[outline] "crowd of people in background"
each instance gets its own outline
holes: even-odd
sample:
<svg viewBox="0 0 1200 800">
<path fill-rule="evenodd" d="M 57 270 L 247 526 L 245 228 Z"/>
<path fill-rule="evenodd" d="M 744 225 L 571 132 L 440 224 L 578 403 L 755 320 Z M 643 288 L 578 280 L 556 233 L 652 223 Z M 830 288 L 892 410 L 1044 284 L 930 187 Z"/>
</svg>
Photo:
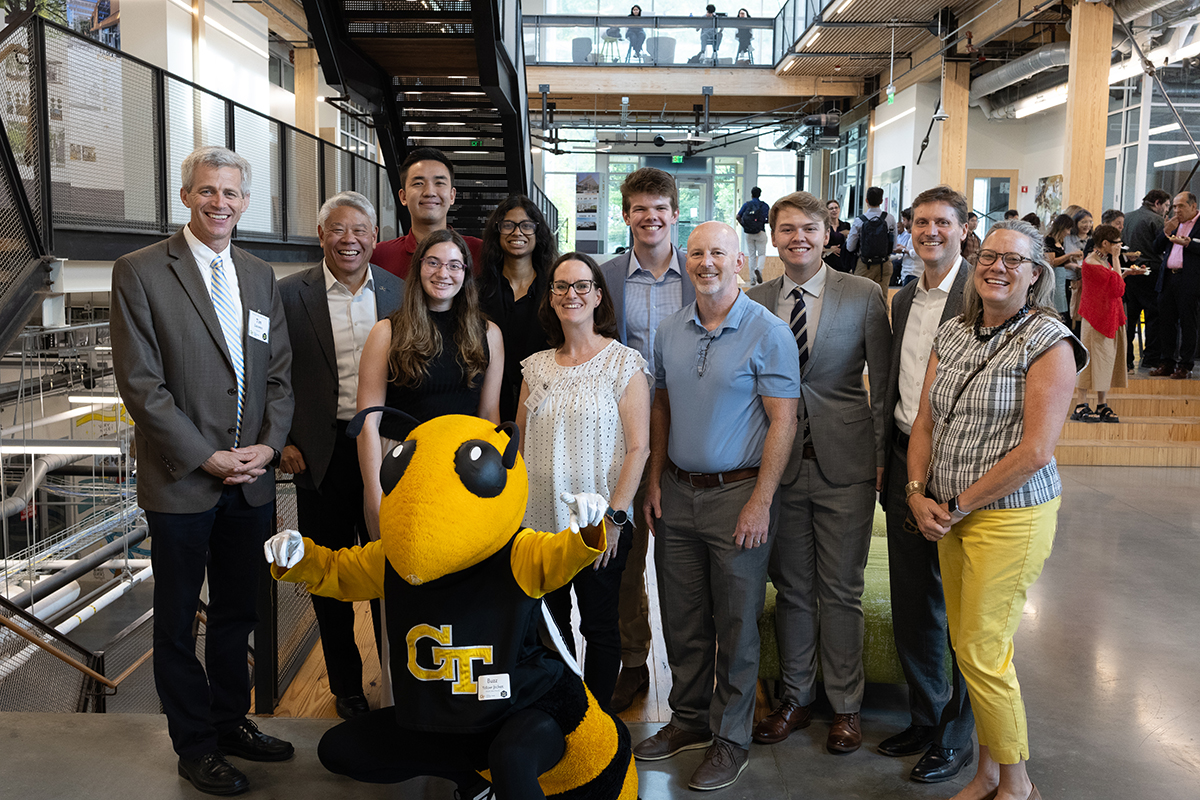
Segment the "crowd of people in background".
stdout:
<svg viewBox="0 0 1200 800">
<path fill-rule="evenodd" d="M 798 191 L 765 203 L 757 186 L 738 214 L 749 259 L 733 226 L 709 220 L 675 246 L 680 197 L 671 174 L 645 166 L 621 184 L 622 212 L 633 246 L 601 265 L 584 252 L 562 254 L 537 204 L 520 195 L 501 201 L 476 239 L 447 224 L 455 196 L 453 164 L 437 149 L 414 149 L 400 167 L 399 199 L 412 218 L 406 236 L 379 244 L 375 208 L 355 191 L 330 197 L 317 216 L 323 260 L 275 284 L 270 268 L 230 244 L 233 228 L 249 201 L 250 166 L 230 150 L 206 147 L 185 160 L 182 195 L 192 221 L 168 241 L 121 259 L 114 268 L 112 329 L 117 380 L 139 436 L 139 491 L 156 543 L 155 669 L 182 775 L 206 793 L 235 793 L 249 784 L 225 756 L 282 761 L 294 750 L 248 722 L 244 652 L 210 663 L 207 679 L 188 645 L 181 606 L 199 590 L 194 540 L 221 542 L 232 558 L 248 557 L 228 536 L 250 524 L 265 537 L 272 465 L 296 476 L 302 534 L 336 549 L 379 538 L 380 460 L 419 423 L 451 413 L 519 423 L 531 488 L 524 525 L 552 532 L 568 527 L 560 492 L 594 492 L 607 499 L 608 548 L 568 586 L 545 598 L 570 648 L 572 593 L 578 605 L 586 681 L 604 708 L 622 712 L 648 687 L 651 628 L 644 576 L 651 533 L 671 683 L 671 722 L 632 749 L 636 760 L 653 761 L 704 748 L 690 787 L 705 790 L 730 786 L 747 766 L 751 741 L 773 745 L 812 723 L 818 653 L 833 714 L 823 746 L 833 754 L 852 753 L 862 745 L 864 576 L 876 498 L 886 511 L 896 645 L 910 690 L 911 724 L 878 746 L 886 756 L 922 755 L 910 775 L 917 782 L 948 781 L 978 758 L 969 796 L 1039 797 L 1024 766 L 1030 755 L 1012 642 L 1026 594 L 1052 547 L 1061 487 L 1052 454 L 1065 418 L 1116 423 L 1106 395 L 1127 380 L 1134 326 L 1145 319 L 1141 366 L 1162 377 L 1189 378 L 1195 354 L 1200 248 L 1195 195 L 1170 196 L 1156 189 L 1129 215 L 1068 208 L 1045 230 L 1011 210 L 978 237 L 978 220 L 961 194 L 943 185 L 924 191 L 895 219 L 877 186 L 866 189 L 864 209 L 847 222 L 838 203 Z M 206 367 L 180 336 L 158 325 L 184 298 L 161 274 L 166 261 L 216 310 L 211 322 L 243 368 L 237 389 L 220 389 L 217 348 Z M 349 721 L 370 713 L 353 638 L 354 612 L 314 598 L 337 713 Z M 776 586 L 783 692 L 768 717 L 753 725 L 764 588 L 769 578 Z M 210 640 L 245 638 L 257 573 L 211 574 Z M 237 408 L 236 425 L 194 404 L 184 386 L 208 387 L 210 406 Z M 763 280 L 767 239 L 779 254 L 783 274 Z M 225 315 L 239 284 L 251 310 Z M 368 414 L 356 446 L 345 434 L 356 414 Z M 382 405 L 405 411 L 412 420 L 369 412 Z M 378 633 L 386 677 L 389 646 Z"/>
</svg>

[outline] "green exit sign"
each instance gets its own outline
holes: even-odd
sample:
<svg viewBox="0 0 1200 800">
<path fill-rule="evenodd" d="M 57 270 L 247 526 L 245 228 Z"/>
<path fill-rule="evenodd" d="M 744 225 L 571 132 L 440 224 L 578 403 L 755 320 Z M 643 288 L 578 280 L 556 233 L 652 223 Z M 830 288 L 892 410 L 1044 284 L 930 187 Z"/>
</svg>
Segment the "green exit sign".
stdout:
<svg viewBox="0 0 1200 800">
<path fill-rule="evenodd" d="M 683 155 L 672 155 L 672 163 L 683 163 Z"/>
<path fill-rule="evenodd" d="M 482 140 L 471 140 L 470 145 L 473 147 L 479 147 L 483 144 Z"/>
</svg>

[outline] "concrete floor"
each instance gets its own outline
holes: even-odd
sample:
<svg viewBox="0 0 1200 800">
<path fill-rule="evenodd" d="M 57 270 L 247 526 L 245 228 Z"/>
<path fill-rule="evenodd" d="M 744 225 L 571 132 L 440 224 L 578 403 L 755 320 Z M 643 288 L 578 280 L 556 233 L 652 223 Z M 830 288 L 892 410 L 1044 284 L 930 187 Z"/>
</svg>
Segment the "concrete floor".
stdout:
<svg viewBox="0 0 1200 800">
<path fill-rule="evenodd" d="M 1144 468 L 1063 467 L 1064 498 L 1055 550 L 1031 595 L 1017 639 L 1016 662 L 1027 704 L 1033 757 L 1029 769 L 1044 798 L 1194 800 L 1200 796 L 1200 596 L 1197 586 L 1200 551 L 1200 470 Z M 177 776 L 163 718 L 154 716 L 0 714 L 0 796 L 35 800 L 87 797 L 99 800 L 196 800 L 202 796 Z M 915 759 L 887 759 L 872 752 L 874 745 L 907 724 L 905 696 L 899 687 L 871 686 L 864 707 L 864 749 L 838 758 L 823 751 L 829 709 L 818 712 L 815 725 L 772 747 L 753 746 L 749 768 L 734 786 L 719 793 L 722 798 L 943 798 L 955 793 L 954 785 L 922 786 L 904 780 Z M 327 774 L 315 759 L 315 745 L 330 721 L 263 719 L 262 729 L 293 741 L 299 756 L 286 764 L 241 764 L 254 786 L 247 798 L 451 798 L 451 785 L 433 779 L 389 787 L 358 784 Z M 639 769 L 643 799 L 694 797 L 685 784 L 703 754 L 695 750 Z M 631 725 L 635 741 L 652 734 L 658 725 Z"/>
</svg>

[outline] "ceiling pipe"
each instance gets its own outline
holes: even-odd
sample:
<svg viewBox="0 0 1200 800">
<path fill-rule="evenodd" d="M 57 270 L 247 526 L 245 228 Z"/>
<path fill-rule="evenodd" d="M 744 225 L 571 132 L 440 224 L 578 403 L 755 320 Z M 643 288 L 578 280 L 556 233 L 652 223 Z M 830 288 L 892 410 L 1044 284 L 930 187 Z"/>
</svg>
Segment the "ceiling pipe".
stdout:
<svg viewBox="0 0 1200 800">
<path fill-rule="evenodd" d="M 1046 45 L 1019 58 L 1000 66 L 972 81 L 969 95 L 971 105 L 980 105 L 979 101 L 986 96 L 1047 70 L 1069 65 L 1070 43 L 1063 42 Z"/>
</svg>

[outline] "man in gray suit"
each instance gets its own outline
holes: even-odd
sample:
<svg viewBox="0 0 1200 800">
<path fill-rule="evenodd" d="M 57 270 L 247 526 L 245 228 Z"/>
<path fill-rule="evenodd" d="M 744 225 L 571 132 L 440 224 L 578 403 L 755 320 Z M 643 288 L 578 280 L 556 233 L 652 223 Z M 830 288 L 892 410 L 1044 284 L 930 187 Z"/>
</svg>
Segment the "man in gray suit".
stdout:
<svg viewBox="0 0 1200 800">
<path fill-rule="evenodd" d="M 135 423 L 138 504 L 144 509 L 151 535 L 154 576 L 154 673 L 181 775 L 205 793 L 235 794 L 248 788 L 246 776 L 226 761 L 227 754 L 260 761 L 283 761 L 293 756 L 292 745 L 263 733 L 248 719 L 250 683 L 246 666 L 248 638 L 255 625 L 262 545 L 272 532 L 275 489 L 272 470 L 291 426 L 293 407 L 290 383 L 291 349 L 280 296 L 270 265 L 231 244 L 232 232 L 249 201 L 250 166 L 243 158 L 225 148 L 209 147 L 192 152 L 183 162 L 181 200 L 191 211 L 190 223 L 166 240 L 116 260 L 112 275 L 111 332 L 116 379 L 125 406 Z M 198 659 L 192 630 L 206 573 L 208 598 L 204 665 Z"/>
<path fill-rule="evenodd" d="M 368 537 L 363 506 L 363 483 L 354 440 L 346 436 L 346 429 L 356 412 L 359 358 L 372 326 L 399 307 L 405 285 L 398 277 L 369 263 L 378 235 L 376 211 L 366 196 L 349 190 L 329 198 L 319 210 L 317 232 L 325 254 L 322 262 L 279 282 L 295 363 L 292 379 L 296 402 L 292 427 L 282 454 L 281 469 L 294 475 L 300 532 L 317 543 L 335 550 L 366 543 Z M 338 715 L 345 720 L 369 711 L 362 684 L 362 663 L 354 635 L 354 612 L 352 604 L 312 595 L 330 685 Z"/>
<path fill-rule="evenodd" d="M 621 185 L 624 219 L 633 236 L 633 248 L 600 266 L 614 306 L 621 342 L 643 354 L 651 374 L 655 374 L 654 346 L 656 330 L 662 321 L 695 300 L 695 290 L 687 273 L 685 253 L 671 244 L 671 228 L 678 220 L 678 192 L 673 177 L 661 170 L 647 166 L 628 175 Z M 651 642 L 649 606 L 644 577 L 649 533 L 643 513 L 649 470 L 645 470 L 634 503 L 634 537 L 619 591 L 619 626 L 622 644 L 622 668 L 609 706 L 615 712 L 624 711 L 649 684 L 648 658 Z"/>
<path fill-rule="evenodd" d="M 785 274 L 748 291 L 748 296 L 788 323 L 796 340 L 801 376 L 798 432 L 781 483 L 780 523 L 768 570 L 777 591 L 776 618 L 785 691 L 780 705 L 754 729 L 754 740 L 768 744 L 783 741 L 793 730 L 809 725 L 817 664 L 818 633 L 825 688 L 835 715 L 825 746 L 832 753 L 850 753 L 861 745 L 860 707 L 865 685 L 862 660 L 864 626 L 861 601 L 877 491 L 882 478 L 885 452 L 882 380 L 871 380 L 870 403 L 863 379 L 864 365 L 877 379 L 888 374 L 891 338 L 882 290 L 874 281 L 829 270 L 821 258 L 830 227 L 825 203 L 810 194 L 798 192 L 777 200 L 770 212 L 771 239 L 784 264 Z"/>
<path fill-rule="evenodd" d="M 914 199 L 912 245 L 924 266 L 922 277 L 900 289 L 892 301 L 893 347 L 883 407 L 887 413 L 891 449 L 880 499 L 887 515 L 891 600 L 895 642 L 909 688 L 911 723 L 905 730 L 883 741 L 878 748 L 883 755 L 899 757 L 925 752 L 910 774 L 914 781 L 932 783 L 951 779 L 974 758 L 971 737 L 975 725 L 962 676 L 955 664 L 951 680 L 944 669 L 949 642 L 937 544 L 903 528 L 907 512 L 907 444 L 920 401 L 934 336 L 942 323 L 961 313 L 964 288 L 970 278 L 971 266 L 961 255 L 961 244 L 967 233 L 968 206 L 964 196 L 944 185 L 922 192 Z"/>
</svg>

